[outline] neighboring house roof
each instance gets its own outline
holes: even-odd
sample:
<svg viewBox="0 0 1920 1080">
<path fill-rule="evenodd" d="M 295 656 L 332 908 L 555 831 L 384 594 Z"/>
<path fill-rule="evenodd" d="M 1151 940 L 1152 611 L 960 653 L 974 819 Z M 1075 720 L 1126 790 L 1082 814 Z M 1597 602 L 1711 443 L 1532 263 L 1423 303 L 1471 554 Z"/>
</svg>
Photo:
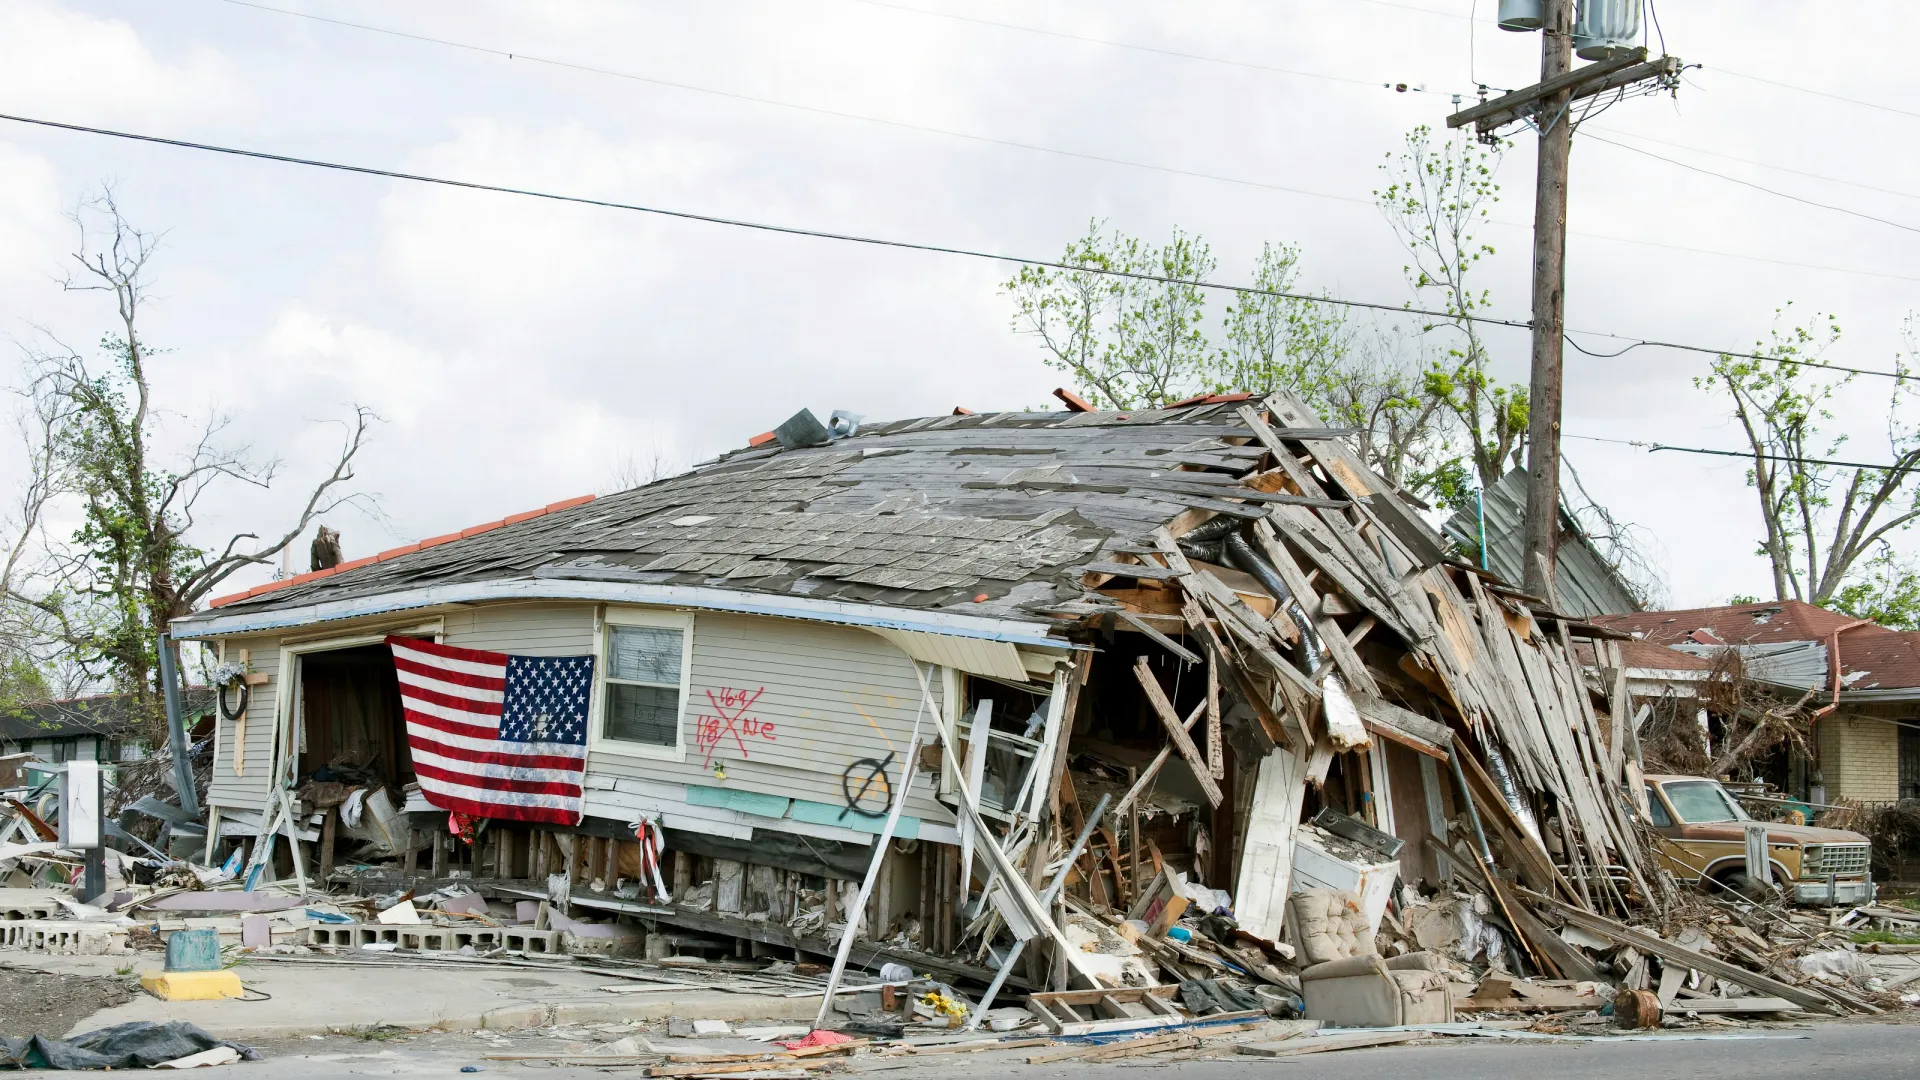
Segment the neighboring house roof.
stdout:
<svg viewBox="0 0 1920 1080">
<path fill-rule="evenodd" d="M 1804 688 L 1826 688 L 1831 669 L 1829 653 L 1835 631 L 1840 631 L 1839 649 L 1843 697 L 1908 696 L 1920 687 L 1920 633 L 1897 631 L 1799 601 L 1789 600 L 1595 618 L 1595 622 L 1608 628 L 1642 634 L 1645 644 L 1663 645 L 1707 656 L 1722 647 L 1738 647 L 1746 656 L 1748 674 L 1772 682 Z"/>
<path fill-rule="evenodd" d="M 105 694 L 71 699 L 34 703 L 0 711 L 0 737 L 14 741 L 89 736 L 121 737 L 135 732 L 139 726 L 134 707 L 134 697 L 129 694 Z M 190 717 L 212 712 L 214 708 L 214 691 L 207 687 L 189 687 L 184 691 L 183 704 Z"/>
<path fill-rule="evenodd" d="M 1148 540 L 1154 529 L 1193 507 L 1253 517 L 1263 501 L 1282 501 L 1240 483 L 1264 453 L 1237 415 L 1245 394 L 1156 410 L 1053 413 L 1006 412 L 933 417 L 872 425 L 825 445 L 790 450 L 773 443 L 732 452 L 682 475 L 593 501 L 558 504 L 524 520 L 512 519 L 215 601 L 216 610 L 179 620 L 186 626 L 252 613 L 342 612 L 354 601 L 407 591 L 485 583 L 617 582 L 722 589 L 734 594 L 923 609 L 1047 624 L 1050 606 L 1079 598 L 1084 569 Z M 453 596 L 474 592 L 452 587 L 434 595 Z"/>
<path fill-rule="evenodd" d="M 1641 634 L 1646 640 L 1667 645 L 1694 643 L 1760 644 L 1774 642 L 1825 640 L 1837 629 L 1860 621 L 1853 617 L 1794 600 L 1677 610 L 1641 612 L 1594 618 L 1595 623 L 1615 629 Z M 1870 623 L 1848 631 L 1844 640 L 1849 644 L 1871 635 L 1895 632 Z M 1698 631 L 1707 631 L 1706 637 L 1689 637 Z"/>
<path fill-rule="evenodd" d="M 1665 671 L 1706 671 L 1714 667 L 1711 658 L 1670 648 L 1644 641 L 1622 641 L 1616 643 L 1624 666 L 1631 670 L 1635 669 Z"/>
<path fill-rule="evenodd" d="M 1581 618 L 1638 611 L 1642 605 L 1630 587 L 1619 577 L 1563 507 L 1555 563 L 1556 610 Z M 1524 519 L 1529 487 L 1527 470 L 1516 467 L 1484 492 L 1479 510 L 1485 514 L 1487 568 L 1516 586 L 1523 581 Z M 1444 532 L 1457 543 L 1469 548 L 1480 547 L 1480 517 L 1474 506 L 1460 509 L 1444 524 Z"/>
</svg>

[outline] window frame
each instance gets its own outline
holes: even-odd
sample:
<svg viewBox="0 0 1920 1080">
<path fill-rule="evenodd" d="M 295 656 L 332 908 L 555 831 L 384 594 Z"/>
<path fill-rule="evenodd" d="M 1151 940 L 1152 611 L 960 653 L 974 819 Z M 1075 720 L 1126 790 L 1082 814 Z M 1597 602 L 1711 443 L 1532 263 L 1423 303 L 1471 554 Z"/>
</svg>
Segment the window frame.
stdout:
<svg viewBox="0 0 1920 1080">
<path fill-rule="evenodd" d="M 1751 819 L 1740 804 L 1722 785 L 1711 779 L 1681 781 L 1662 785 L 1662 793 L 1666 798 L 1673 816 L 1678 823 L 1689 825 L 1737 824 Z M 1711 788 L 1719 796 L 1723 806 L 1732 811 L 1733 817 L 1700 821 L 1693 820 L 1681 812 L 1679 802 L 1670 795 L 1671 788 L 1698 787 Z"/>
<path fill-rule="evenodd" d="M 690 612 L 649 609 L 607 607 L 599 613 L 594 640 L 595 676 L 596 684 L 589 711 L 589 752 L 626 757 L 679 762 L 685 761 L 687 752 L 686 717 L 691 687 L 694 617 Z M 606 734 L 607 707 L 610 696 L 609 685 L 661 685 L 614 679 L 610 675 L 611 640 L 614 630 L 622 627 L 673 629 L 680 632 L 682 649 L 680 666 L 679 705 L 674 724 L 675 741 L 672 745 L 643 743 L 615 738 Z"/>
<path fill-rule="evenodd" d="M 1646 787 L 1648 812 L 1647 816 L 1652 826 L 1657 829 L 1666 829 L 1674 827 L 1674 817 L 1666 807 L 1663 798 L 1654 785 L 1648 783 Z"/>
</svg>

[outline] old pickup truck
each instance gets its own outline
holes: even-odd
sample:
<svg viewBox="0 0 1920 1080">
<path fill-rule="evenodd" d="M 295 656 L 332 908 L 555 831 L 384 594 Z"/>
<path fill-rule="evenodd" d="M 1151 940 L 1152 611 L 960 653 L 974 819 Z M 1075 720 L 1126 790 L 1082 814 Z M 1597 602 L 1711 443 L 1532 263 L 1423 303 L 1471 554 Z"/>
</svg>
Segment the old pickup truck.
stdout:
<svg viewBox="0 0 1920 1080">
<path fill-rule="evenodd" d="M 1716 893 L 1728 889 L 1747 894 L 1765 885 L 1748 879 L 1744 828 L 1751 818 L 1723 786 L 1710 778 L 1681 775 L 1651 775 L 1646 778 L 1647 811 L 1654 829 L 1662 837 L 1657 858 L 1678 878 Z M 1767 823 L 1767 842 L 1771 881 L 1794 903 L 1813 905 L 1847 905 L 1872 902 L 1874 895 L 1869 838 L 1855 832 L 1783 823 Z"/>
</svg>

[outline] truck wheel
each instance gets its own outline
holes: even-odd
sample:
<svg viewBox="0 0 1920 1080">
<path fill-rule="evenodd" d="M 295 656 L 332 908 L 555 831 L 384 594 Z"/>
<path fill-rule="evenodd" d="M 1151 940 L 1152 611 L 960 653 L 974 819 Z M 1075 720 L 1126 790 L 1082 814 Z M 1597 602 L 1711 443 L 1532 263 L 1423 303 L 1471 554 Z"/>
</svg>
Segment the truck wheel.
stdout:
<svg viewBox="0 0 1920 1080">
<path fill-rule="evenodd" d="M 1770 883 L 1757 883 L 1743 870 L 1737 870 L 1720 875 L 1714 879 L 1729 890 L 1755 902 L 1763 902 L 1770 899 L 1771 889 Z M 1713 893 L 1725 890 L 1713 889 Z"/>
</svg>

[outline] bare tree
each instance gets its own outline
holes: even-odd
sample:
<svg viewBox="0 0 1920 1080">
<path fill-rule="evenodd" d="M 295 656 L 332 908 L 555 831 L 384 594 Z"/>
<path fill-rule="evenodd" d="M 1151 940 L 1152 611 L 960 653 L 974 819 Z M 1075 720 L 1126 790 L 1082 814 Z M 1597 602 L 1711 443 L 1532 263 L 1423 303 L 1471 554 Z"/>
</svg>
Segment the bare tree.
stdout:
<svg viewBox="0 0 1920 1080">
<path fill-rule="evenodd" d="M 1912 315 L 1904 328 L 1908 352 L 1895 356 L 1896 377 L 1888 394 L 1885 450 L 1859 457 L 1885 457 L 1885 461 L 1853 465 L 1831 463 L 1849 439 L 1824 432 L 1838 394 L 1855 378 L 1850 374 L 1834 377 L 1808 364 L 1841 337 L 1834 319 L 1816 314 L 1805 324 L 1773 329 L 1770 342 L 1757 345 L 1754 352 L 1765 358 L 1721 356 L 1696 386 L 1725 398 L 1749 445 L 1748 481 L 1759 502 L 1764 533 L 1760 549 L 1771 563 L 1776 599 L 1797 599 L 1818 605 L 1845 601 L 1860 615 L 1894 622 L 1911 618 L 1916 574 L 1893 556 L 1888 541 L 1920 519 L 1920 429 L 1914 421 L 1912 376 L 1907 365 L 1918 343 Z"/>
<path fill-rule="evenodd" d="M 149 266 L 159 239 L 127 222 L 110 187 L 82 203 L 73 216 L 80 237 L 65 290 L 102 293 L 114 303 L 116 325 L 99 343 L 105 360 L 96 363 L 47 334 L 44 345 L 27 350 L 28 455 L 31 472 L 4 581 L 9 606 L 32 612 L 75 665 L 111 677 L 120 689 L 135 694 L 149 719 L 157 721 L 156 638 L 173 619 L 187 614 L 232 575 L 249 566 L 267 565 L 319 515 L 361 497 L 345 491 L 376 415 L 356 405 L 338 456 L 329 472 L 312 488 L 290 528 L 267 536 L 245 531 L 205 549 L 192 540 L 202 499 L 229 482 L 268 489 L 280 475 L 279 460 L 255 460 L 247 448 L 223 446 L 224 418 L 210 415 L 187 453 L 169 462 L 153 449 L 158 430 L 152 368 L 153 350 L 139 332 L 140 315 L 149 297 Z M 48 537 L 42 525 L 49 505 L 66 499 L 78 503 L 82 526 L 68 539 Z"/>
<path fill-rule="evenodd" d="M 650 440 L 636 450 L 628 453 L 617 461 L 608 474 L 607 486 L 601 494 L 610 494 L 645 486 L 687 471 L 686 462 L 660 441 Z"/>
</svg>

